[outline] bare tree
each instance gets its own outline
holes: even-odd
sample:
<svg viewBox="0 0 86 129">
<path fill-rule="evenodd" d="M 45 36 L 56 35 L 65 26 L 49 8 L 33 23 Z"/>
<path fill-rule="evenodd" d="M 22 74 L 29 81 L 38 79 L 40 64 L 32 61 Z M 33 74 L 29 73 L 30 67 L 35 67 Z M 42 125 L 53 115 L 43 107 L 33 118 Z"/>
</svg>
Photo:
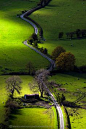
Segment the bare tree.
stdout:
<svg viewBox="0 0 86 129">
<path fill-rule="evenodd" d="M 35 82 L 33 84 L 29 84 L 31 90 L 35 92 L 40 91 L 41 97 L 43 97 L 43 94 L 46 88 L 45 85 L 47 82 L 48 77 L 49 73 L 49 71 L 44 69 L 40 69 L 42 70 L 38 70 L 35 75 Z"/>
<path fill-rule="evenodd" d="M 35 68 L 32 63 L 32 62 L 29 61 L 27 65 L 26 64 L 26 68 L 27 70 L 29 75 L 31 75 L 35 74 Z"/>
<path fill-rule="evenodd" d="M 20 95 L 21 86 L 20 85 L 22 82 L 20 77 L 18 76 L 11 76 L 13 77 L 9 77 L 6 81 L 6 85 L 7 83 L 6 88 L 7 90 L 12 98 L 13 98 L 14 91 L 17 91 Z"/>
</svg>

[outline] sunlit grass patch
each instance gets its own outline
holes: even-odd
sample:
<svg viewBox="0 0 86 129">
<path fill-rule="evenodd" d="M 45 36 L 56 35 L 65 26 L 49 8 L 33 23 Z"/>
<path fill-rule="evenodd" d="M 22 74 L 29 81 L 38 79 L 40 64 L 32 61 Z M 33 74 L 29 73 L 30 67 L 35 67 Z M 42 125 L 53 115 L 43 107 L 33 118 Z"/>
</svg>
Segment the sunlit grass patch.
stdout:
<svg viewBox="0 0 86 129">
<path fill-rule="evenodd" d="M 41 129 L 45 129 L 43 128 L 48 129 L 56 129 L 57 125 L 57 121 L 56 116 L 54 113 L 56 113 L 54 109 L 53 111 L 53 108 L 49 109 L 41 108 L 22 108 L 24 109 L 20 109 L 18 112 L 20 113 L 16 114 L 12 114 L 14 115 L 12 117 L 15 119 L 11 120 L 10 120 L 12 127 L 13 125 L 16 129 L 16 125 L 17 126 L 21 127 L 26 126 L 25 129 L 28 127 L 31 129 L 35 128 L 36 129 L 40 128 Z"/>
<path fill-rule="evenodd" d="M 5 87 L 6 87 L 6 82 L 5 84 L 6 79 L 10 76 L 0 76 L 0 123 L 3 122 L 4 118 L 4 109 L 5 103 L 8 97 L 8 93 Z M 19 94 L 15 92 L 14 97 L 21 97 L 25 95 L 25 94 L 29 94 L 33 93 L 30 89 L 28 84 L 32 82 L 33 81 L 33 77 L 29 76 L 20 76 L 20 77 L 22 81 L 23 82 L 21 86 L 22 86 L 21 92 L 20 96 Z"/>
<path fill-rule="evenodd" d="M 30 36 L 34 31 L 33 27 L 30 24 L 23 20 L 18 17 L 17 18 L 17 14 L 22 14 L 20 13 L 24 10 L 28 10 L 32 8 L 36 5 L 38 1 L 33 2 L 21 1 L 22 0 L 17 1 L 9 0 L 10 1 L 2 0 L 4 1 L 0 1 L 1 5 L 2 5 L 0 9 L 0 25 L 1 23 L 0 30 L 1 34 L 0 35 L 0 74 L 4 74 L 14 72 L 24 72 L 26 70 L 26 66 L 29 61 L 31 61 L 36 69 L 39 69 L 44 67 L 46 68 L 49 64 L 49 62 L 41 56 L 39 55 L 35 52 L 29 48 L 24 45 L 23 42 L 24 41 L 30 37 Z M 39 62 L 40 59 L 40 64 Z"/>
</svg>

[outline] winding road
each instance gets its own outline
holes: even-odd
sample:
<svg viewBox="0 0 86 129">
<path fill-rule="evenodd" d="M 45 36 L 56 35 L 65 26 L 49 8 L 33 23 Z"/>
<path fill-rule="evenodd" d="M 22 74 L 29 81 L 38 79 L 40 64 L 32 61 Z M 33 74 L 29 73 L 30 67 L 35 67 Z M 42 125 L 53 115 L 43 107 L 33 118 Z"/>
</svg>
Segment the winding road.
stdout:
<svg viewBox="0 0 86 129">
<path fill-rule="evenodd" d="M 25 18 L 24 16 L 27 14 L 29 14 L 29 11 L 25 12 L 24 14 L 20 15 L 20 18 L 31 24 L 34 28 L 35 30 L 35 34 L 38 34 L 38 29 L 36 25 L 31 21 Z"/>
<path fill-rule="evenodd" d="M 53 95 L 47 87 L 45 83 L 43 81 L 42 83 L 43 85 L 51 98 L 58 112 L 60 121 L 60 129 L 64 129 L 64 123 L 63 114 L 61 108 L 57 102 Z M 31 24 L 34 28 L 35 34 L 38 34 L 38 29 L 36 25 L 37 24 L 35 24 L 24 16 L 29 15 L 36 10 L 41 8 L 41 6 L 39 6 L 37 7 L 32 9 L 28 11 L 21 15 L 20 14 L 20 18 Z M 49 69 L 48 70 L 48 71 L 52 71 L 55 66 L 55 62 L 50 58 L 44 54 L 39 51 L 35 48 L 27 44 L 27 41 L 24 41 L 24 44 L 29 47 L 33 50 L 38 53 L 49 61 L 50 63 L 51 64 Z M 39 77 L 41 78 L 42 73 L 41 75 L 40 73 Z"/>
</svg>

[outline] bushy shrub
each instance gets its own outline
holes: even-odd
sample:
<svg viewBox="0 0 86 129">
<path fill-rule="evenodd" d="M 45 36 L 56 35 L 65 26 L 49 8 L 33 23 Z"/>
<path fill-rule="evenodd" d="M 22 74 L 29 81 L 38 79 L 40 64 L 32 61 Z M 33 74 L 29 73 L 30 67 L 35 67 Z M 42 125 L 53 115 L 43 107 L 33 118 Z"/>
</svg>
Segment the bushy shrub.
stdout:
<svg viewBox="0 0 86 129">
<path fill-rule="evenodd" d="M 32 45 L 33 41 L 33 38 L 30 37 L 27 42 L 28 44 Z"/>
<path fill-rule="evenodd" d="M 42 53 L 47 54 L 48 54 L 48 52 L 47 48 L 45 48 L 41 47 L 40 50 Z"/>
<path fill-rule="evenodd" d="M 36 39 L 33 44 L 33 47 L 38 48 L 38 41 Z"/>
<path fill-rule="evenodd" d="M 11 112 L 15 109 L 18 109 L 20 107 L 18 103 L 15 101 L 11 99 L 8 99 L 6 102 L 5 107 L 10 108 L 6 110 L 8 111 L 6 112 Z"/>
</svg>

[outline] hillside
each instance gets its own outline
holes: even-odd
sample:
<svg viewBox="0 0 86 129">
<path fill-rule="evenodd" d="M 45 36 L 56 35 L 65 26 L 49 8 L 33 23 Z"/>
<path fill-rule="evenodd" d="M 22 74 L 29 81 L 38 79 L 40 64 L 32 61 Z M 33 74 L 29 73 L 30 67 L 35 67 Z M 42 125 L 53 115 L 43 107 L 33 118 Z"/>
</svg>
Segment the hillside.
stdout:
<svg viewBox="0 0 86 129">
<path fill-rule="evenodd" d="M 43 43 L 45 44 L 40 44 L 40 48 L 42 45 L 45 49 L 45 46 L 48 50 L 49 54 L 51 54 L 54 48 L 59 45 L 63 46 L 67 51 L 70 51 L 75 55 L 76 59 L 76 65 L 80 66 L 82 65 L 86 65 L 86 46 L 86 38 L 84 39 L 77 39 L 77 38 L 70 40 L 71 39 L 67 39 L 66 33 L 76 31 L 76 29 L 86 29 L 86 1 L 78 0 L 59 0 L 52 0 L 49 4 L 49 5 L 44 8 L 39 10 L 35 12 L 31 15 L 29 16 L 32 18 L 40 24 L 43 29 L 44 34 L 44 38 L 47 40 Z M 59 32 L 64 32 L 64 35 L 62 39 L 60 40 L 59 41 L 58 36 Z M 72 43 L 72 47 L 71 45 Z"/>
<path fill-rule="evenodd" d="M 49 62 L 45 59 L 29 48 L 24 45 L 23 42 L 25 40 L 29 38 L 29 37 L 34 31 L 33 27 L 31 25 L 17 17 L 17 14 L 21 14 L 23 10 L 28 10 L 32 8 L 37 5 L 38 1 L 26 1 L 20 0 L 16 1 L 10 0 L 7 1 L 5 0 L 1 1 L 0 0 L 0 5 L 3 5 L 0 8 L 0 43 L 0 74 L 8 74 L 14 72 L 20 73 L 24 73 L 26 70 L 26 66 L 30 60 L 35 67 L 37 71 L 37 69 L 45 67 L 46 68 L 49 64 Z M 40 59 L 40 64 L 39 62 Z M 38 58 L 35 58 L 36 57 Z"/>
</svg>

